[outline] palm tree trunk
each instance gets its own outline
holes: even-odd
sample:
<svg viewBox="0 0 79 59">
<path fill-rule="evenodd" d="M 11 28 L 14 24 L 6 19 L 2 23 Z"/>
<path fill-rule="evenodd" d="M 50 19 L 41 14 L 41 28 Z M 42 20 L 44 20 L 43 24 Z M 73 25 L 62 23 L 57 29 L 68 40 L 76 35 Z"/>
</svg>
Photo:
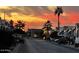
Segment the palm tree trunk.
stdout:
<svg viewBox="0 0 79 59">
<path fill-rule="evenodd" d="M 58 30 L 60 30 L 60 26 L 59 15 L 58 16 Z"/>
</svg>

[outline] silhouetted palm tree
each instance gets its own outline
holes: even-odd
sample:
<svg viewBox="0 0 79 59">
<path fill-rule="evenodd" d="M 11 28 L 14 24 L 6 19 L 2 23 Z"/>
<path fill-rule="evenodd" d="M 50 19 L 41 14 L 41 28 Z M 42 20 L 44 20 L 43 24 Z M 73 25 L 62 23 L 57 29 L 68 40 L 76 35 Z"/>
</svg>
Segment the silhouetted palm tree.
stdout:
<svg viewBox="0 0 79 59">
<path fill-rule="evenodd" d="M 60 28 L 60 24 L 59 17 L 61 16 L 59 15 L 63 13 L 62 7 L 57 7 L 55 11 L 55 15 L 56 13 L 58 17 L 58 31 Z"/>
</svg>

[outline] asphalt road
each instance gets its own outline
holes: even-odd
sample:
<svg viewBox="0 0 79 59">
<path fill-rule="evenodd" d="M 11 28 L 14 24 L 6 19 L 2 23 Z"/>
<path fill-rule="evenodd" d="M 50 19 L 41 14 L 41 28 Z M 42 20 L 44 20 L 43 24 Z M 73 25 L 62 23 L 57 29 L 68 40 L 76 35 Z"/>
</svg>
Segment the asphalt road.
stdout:
<svg viewBox="0 0 79 59">
<path fill-rule="evenodd" d="M 71 47 L 66 47 L 62 45 L 56 44 L 52 42 L 47 41 L 39 39 L 35 39 L 31 38 L 29 39 L 25 38 L 24 41 L 25 39 L 25 43 L 23 44 L 18 44 L 14 50 L 13 49 L 12 53 L 78 53 L 79 51 L 78 49 L 70 48 Z"/>
</svg>

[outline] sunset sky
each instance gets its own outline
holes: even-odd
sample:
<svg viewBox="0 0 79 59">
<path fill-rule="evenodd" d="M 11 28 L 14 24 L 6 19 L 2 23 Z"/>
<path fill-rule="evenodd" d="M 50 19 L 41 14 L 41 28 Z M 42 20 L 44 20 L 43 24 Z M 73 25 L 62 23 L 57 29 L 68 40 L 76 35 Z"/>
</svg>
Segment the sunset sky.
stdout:
<svg viewBox="0 0 79 59">
<path fill-rule="evenodd" d="M 26 28 L 42 28 L 44 23 L 48 20 L 50 20 L 52 24 L 53 27 L 56 27 L 57 25 L 57 17 L 54 13 L 56 7 L 54 6 L 0 6 L 0 18 L 1 16 L 4 20 L 4 10 L 5 12 L 5 19 L 10 20 L 12 19 L 13 20 L 16 22 L 17 20 L 21 20 L 25 22 L 26 24 Z M 61 26 L 68 25 L 76 25 L 74 24 L 79 22 L 79 6 L 65 6 L 63 7 L 62 8 L 64 12 L 60 17 L 60 20 Z"/>
</svg>

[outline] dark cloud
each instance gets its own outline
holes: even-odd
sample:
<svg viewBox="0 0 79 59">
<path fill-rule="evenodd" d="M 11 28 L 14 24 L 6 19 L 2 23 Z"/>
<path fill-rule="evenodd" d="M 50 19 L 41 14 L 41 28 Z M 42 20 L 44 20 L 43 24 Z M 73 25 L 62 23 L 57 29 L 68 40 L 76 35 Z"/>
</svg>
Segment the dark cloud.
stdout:
<svg viewBox="0 0 79 59">
<path fill-rule="evenodd" d="M 8 16 L 12 16 L 11 15 L 12 12 L 16 12 L 20 14 L 29 15 L 37 16 L 42 15 L 45 13 L 52 13 L 52 11 L 47 8 L 49 7 L 45 6 L 9 6 L 9 9 L 0 9 L 0 12 L 4 12 L 5 11 Z M 63 6 L 64 13 L 65 12 L 72 12 L 70 11 L 75 12 L 79 12 L 79 6 Z"/>
<path fill-rule="evenodd" d="M 79 6 L 63 6 L 63 10 L 66 12 L 79 12 Z"/>
</svg>

